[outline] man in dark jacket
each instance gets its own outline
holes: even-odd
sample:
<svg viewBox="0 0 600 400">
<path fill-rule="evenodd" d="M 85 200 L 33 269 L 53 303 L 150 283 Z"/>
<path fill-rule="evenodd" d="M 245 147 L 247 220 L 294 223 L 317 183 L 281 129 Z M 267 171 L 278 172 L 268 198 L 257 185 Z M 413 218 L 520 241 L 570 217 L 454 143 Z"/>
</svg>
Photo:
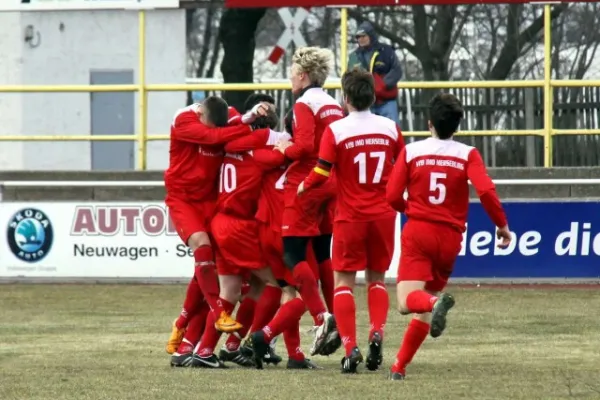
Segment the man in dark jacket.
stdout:
<svg viewBox="0 0 600 400">
<path fill-rule="evenodd" d="M 375 79 L 376 101 L 371 110 L 374 113 L 386 117 L 395 121 L 399 124 L 399 113 L 397 100 L 398 94 L 397 82 L 402 78 L 402 70 L 398 59 L 393 48 L 389 45 L 380 43 L 372 25 L 368 22 L 363 22 L 359 26 L 355 36 L 358 43 L 358 48 L 350 54 L 348 62 L 348 70 L 358 67 L 372 73 Z"/>
</svg>

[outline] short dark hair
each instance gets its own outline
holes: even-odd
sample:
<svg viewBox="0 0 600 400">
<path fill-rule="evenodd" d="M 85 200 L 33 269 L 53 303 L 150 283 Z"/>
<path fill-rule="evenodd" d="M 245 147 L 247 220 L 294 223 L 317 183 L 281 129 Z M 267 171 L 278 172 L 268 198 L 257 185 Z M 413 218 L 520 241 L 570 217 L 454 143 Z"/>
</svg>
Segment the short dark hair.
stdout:
<svg viewBox="0 0 600 400">
<path fill-rule="evenodd" d="M 439 93 L 431 99 L 429 106 L 429 119 L 434 128 L 439 139 L 450 139 L 458 129 L 460 123 L 464 116 L 464 113 L 462 104 L 458 98 L 452 94 L 448 93 Z"/>
<path fill-rule="evenodd" d="M 207 114 L 206 117 L 208 121 L 209 121 L 217 127 L 223 127 L 227 126 L 229 117 L 229 113 L 228 106 L 227 102 L 221 98 L 216 96 L 210 96 L 204 100 L 203 104 Z"/>
<path fill-rule="evenodd" d="M 258 116 L 252 124 L 253 129 L 261 129 L 265 128 L 276 129 L 279 123 L 279 119 L 276 113 L 273 109 L 269 108 L 267 115 L 263 116 Z"/>
<path fill-rule="evenodd" d="M 293 111 L 291 108 L 287 113 L 284 120 L 284 128 L 286 132 L 292 136 L 293 136 Z"/>
<path fill-rule="evenodd" d="M 344 95 L 350 105 L 351 105 L 359 111 L 363 111 L 369 109 L 375 101 L 375 85 L 373 77 L 371 73 L 356 68 L 343 74 L 341 82 Z"/>
<path fill-rule="evenodd" d="M 253 93 L 247 98 L 244 104 L 244 112 L 250 111 L 255 105 L 260 103 L 262 102 L 266 102 L 271 104 L 275 104 L 275 99 L 270 95 L 263 93 Z"/>
</svg>

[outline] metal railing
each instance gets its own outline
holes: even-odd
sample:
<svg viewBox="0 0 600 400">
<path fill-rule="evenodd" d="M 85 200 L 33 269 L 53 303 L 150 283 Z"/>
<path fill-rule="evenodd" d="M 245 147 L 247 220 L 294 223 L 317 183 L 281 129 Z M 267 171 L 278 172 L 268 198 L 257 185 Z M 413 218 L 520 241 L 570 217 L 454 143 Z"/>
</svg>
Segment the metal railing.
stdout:
<svg viewBox="0 0 600 400">
<path fill-rule="evenodd" d="M 291 83 L 253 83 L 231 84 L 206 83 L 198 84 L 146 84 L 146 29 L 145 11 L 139 11 L 138 33 L 139 37 L 138 47 L 139 55 L 138 61 L 139 81 L 132 85 L 0 85 L 0 93 L 21 93 L 44 92 L 69 93 L 88 92 L 139 92 L 138 130 L 135 134 L 119 135 L 0 135 L 0 141 L 137 141 L 138 147 L 137 168 L 145 171 L 147 164 L 146 146 L 148 141 L 168 140 L 170 135 L 147 135 L 147 112 L 148 92 L 183 91 L 235 91 L 258 90 L 291 90 Z M 551 5 L 545 4 L 544 9 L 544 80 L 498 81 L 457 81 L 435 82 L 399 82 L 398 87 L 402 89 L 484 88 L 528 88 L 541 87 L 544 91 L 544 120 L 543 129 L 462 131 L 459 136 L 535 135 L 544 137 L 544 167 L 552 167 L 552 136 L 557 135 L 600 135 L 600 129 L 553 129 L 553 87 L 600 87 L 600 80 L 557 80 L 551 78 Z M 348 18 L 347 9 L 341 8 L 341 58 L 342 72 L 345 67 L 348 51 Z M 408 137 L 430 136 L 429 131 L 406 131 L 402 133 Z M 340 89 L 340 82 L 330 82 L 324 86 L 328 89 Z"/>
</svg>

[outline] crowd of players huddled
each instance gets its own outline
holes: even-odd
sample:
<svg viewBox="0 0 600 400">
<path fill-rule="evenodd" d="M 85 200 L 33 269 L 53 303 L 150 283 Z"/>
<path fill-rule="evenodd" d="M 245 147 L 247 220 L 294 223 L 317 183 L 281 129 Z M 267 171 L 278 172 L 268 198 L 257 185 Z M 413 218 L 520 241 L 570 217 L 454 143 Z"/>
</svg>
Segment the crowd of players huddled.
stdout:
<svg viewBox="0 0 600 400">
<path fill-rule="evenodd" d="M 171 129 L 170 165 L 165 174 L 166 204 L 178 233 L 194 254 L 194 275 L 189 283 L 181 315 L 175 320 L 167 346 L 173 367 L 226 368 L 227 363 L 261 369 L 265 363 L 277 364 L 283 360 L 274 350 L 274 341 L 282 334 L 290 369 L 320 369 L 301 349 L 300 319 L 307 310 L 315 321 L 310 356 L 331 355 L 343 346 L 342 373 L 355 373 L 362 362 L 370 370 L 378 370 L 383 362 L 382 348 L 390 299 L 383 279 L 393 259 L 397 212 L 408 217 L 401 236 L 401 253 L 397 276 L 397 302 L 400 313 L 413 314 L 390 372 L 391 380 L 404 380 L 406 369 L 426 336 L 439 337 L 445 329 L 447 315 L 455 299 L 444 291 L 461 245 L 468 210 L 469 179 L 475 187 L 484 207 L 497 227 L 501 246 L 507 246 L 511 240 L 506 217 L 478 150 L 452 140 L 464 115 L 460 101 L 452 94 L 440 93 L 430 101 L 429 139 L 405 145 L 399 128 L 394 121 L 369 112 L 375 100 L 375 84 L 372 74 L 359 68 L 346 72 L 342 78 L 343 106 L 322 88 L 331 68 L 332 54 L 327 48 L 303 47 L 294 52 L 290 76 L 295 102 L 284 121 L 285 131 L 281 132 L 273 98 L 260 93 L 248 97 L 242 115 L 217 96 L 177 111 Z M 364 358 L 356 340 L 356 306 L 353 293 L 357 271 L 365 271 L 370 326 L 367 354 Z M 229 334 L 217 356 L 215 350 L 222 333 Z"/>
</svg>

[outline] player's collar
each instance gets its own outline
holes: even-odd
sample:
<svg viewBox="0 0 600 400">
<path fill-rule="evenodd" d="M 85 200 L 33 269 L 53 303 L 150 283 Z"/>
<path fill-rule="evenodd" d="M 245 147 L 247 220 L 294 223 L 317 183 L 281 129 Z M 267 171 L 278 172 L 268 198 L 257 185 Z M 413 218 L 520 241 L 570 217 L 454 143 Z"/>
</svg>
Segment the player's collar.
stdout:
<svg viewBox="0 0 600 400">
<path fill-rule="evenodd" d="M 301 90 L 298 96 L 299 97 L 305 94 L 309 89 L 318 88 L 323 88 L 317 85 L 313 84 L 312 84 Z"/>
</svg>

